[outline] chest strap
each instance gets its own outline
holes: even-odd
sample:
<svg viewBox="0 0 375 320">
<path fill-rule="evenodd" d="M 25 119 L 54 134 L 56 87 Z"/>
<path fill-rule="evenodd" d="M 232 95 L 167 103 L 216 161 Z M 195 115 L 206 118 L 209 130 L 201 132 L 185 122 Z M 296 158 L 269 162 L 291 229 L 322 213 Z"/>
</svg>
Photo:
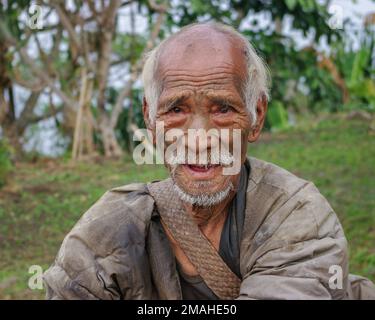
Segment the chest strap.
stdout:
<svg viewBox="0 0 375 320">
<path fill-rule="evenodd" d="M 161 217 L 162 221 L 167 227 L 178 244 L 210 289 L 221 299 L 234 299 L 238 297 L 241 280 L 231 270 L 221 257 L 217 251 L 202 233 L 190 215 L 185 211 L 181 202 L 173 188 L 173 180 L 169 179 L 148 184 L 147 187 L 156 204 L 157 209 Z"/>
</svg>

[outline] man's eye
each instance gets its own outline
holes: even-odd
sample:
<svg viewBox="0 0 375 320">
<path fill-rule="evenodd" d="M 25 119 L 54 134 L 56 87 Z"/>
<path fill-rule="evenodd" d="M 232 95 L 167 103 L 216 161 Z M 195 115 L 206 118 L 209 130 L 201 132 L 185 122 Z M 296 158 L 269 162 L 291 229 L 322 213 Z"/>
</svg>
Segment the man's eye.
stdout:
<svg viewBox="0 0 375 320">
<path fill-rule="evenodd" d="M 228 105 L 223 105 L 225 106 L 221 106 L 219 109 L 219 112 L 222 113 L 227 113 L 232 110 L 234 109 L 232 107 Z"/>
<path fill-rule="evenodd" d="M 179 113 L 183 110 L 179 107 L 174 107 L 172 108 L 168 111 L 175 113 Z"/>
</svg>

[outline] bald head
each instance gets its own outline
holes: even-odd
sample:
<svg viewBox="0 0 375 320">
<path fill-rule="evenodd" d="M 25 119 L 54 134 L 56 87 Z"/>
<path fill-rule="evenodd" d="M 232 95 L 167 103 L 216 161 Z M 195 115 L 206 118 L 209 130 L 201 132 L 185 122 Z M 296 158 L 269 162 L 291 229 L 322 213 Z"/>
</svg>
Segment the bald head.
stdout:
<svg viewBox="0 0 375 320">
<path fill-rule="evenodd" d="M 186 29 L 182 29 L 181 31 L 170 38 L 160 49 L 156 73 L 164 68 L 171 68 L 192 71 L 192 72 L 230 65 L 235 66 L 239 75 L 245 80 L 247 72 L 246 71 L 247 61 L 245 44 L 242 38 L 233 36 L 233 35 L 219 31 L 212 25 L 200 25 L 198 24 Z"/>
</svg>

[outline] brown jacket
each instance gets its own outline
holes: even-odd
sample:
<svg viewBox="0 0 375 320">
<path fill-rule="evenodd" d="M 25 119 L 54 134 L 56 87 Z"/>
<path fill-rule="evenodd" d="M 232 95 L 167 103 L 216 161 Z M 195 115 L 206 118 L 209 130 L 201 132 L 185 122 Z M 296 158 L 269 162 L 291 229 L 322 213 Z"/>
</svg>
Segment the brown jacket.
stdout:
<svg viewBox="0 0 375 320">
<path fill-rule="evenodd" d="M 312 183 L 301 179 L 275 165 L 253 158 L 249 158 L 251 166 L 246 199 L 246 214 L 240 250 L 240 265 L 242 278 L 239 299 L 375 299 L 375 286 L 367 279 L 348 274 L 347 242 L 338 218 L 326 200 Z M 110 190 L 85 213 L 64 240 L 54 263 L 44 274 L 48 299 L 182 299 L 181 290 L 173 253 L 160 223 L 159 215 L 154 206 L 154 199 L 149 195 L 145 184 L 132 184 Z M 342 270 L 342 288 L 331 288 L 329 280 L 334 274 L 329 272 L 331 266 L 339 266 Z"/>
</svg>

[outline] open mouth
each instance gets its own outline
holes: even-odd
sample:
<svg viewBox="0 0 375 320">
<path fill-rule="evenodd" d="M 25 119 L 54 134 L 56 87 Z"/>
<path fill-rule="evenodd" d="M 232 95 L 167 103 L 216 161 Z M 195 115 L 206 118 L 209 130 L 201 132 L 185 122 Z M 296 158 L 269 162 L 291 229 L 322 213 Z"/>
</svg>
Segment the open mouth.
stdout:
<svg viewBox="0 0 375 320">
<path fill-rule="evenodd" d="M 207 180 L 211 179 L 216 176 L 216 175 L 221 173 L 221 170 L 222 166 L 217 164 L 198 165 L 194 164 L 195 165 L 189 164 L 183 164 L 182 166 L 184 171 L 192 178 L 195 179 L 202 179 Z"/>
<path fill-rule="evenodd" d="M 218 165 L 209 164 L 205 165 L 193 165 L 187 164 L 189 165 L 186 165 L 189 169 L 198 172 L 206 172 L 213 168 L 220 166 Z"/>
</svg>

